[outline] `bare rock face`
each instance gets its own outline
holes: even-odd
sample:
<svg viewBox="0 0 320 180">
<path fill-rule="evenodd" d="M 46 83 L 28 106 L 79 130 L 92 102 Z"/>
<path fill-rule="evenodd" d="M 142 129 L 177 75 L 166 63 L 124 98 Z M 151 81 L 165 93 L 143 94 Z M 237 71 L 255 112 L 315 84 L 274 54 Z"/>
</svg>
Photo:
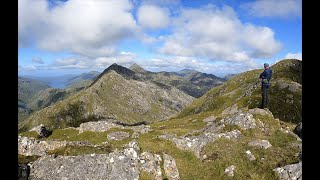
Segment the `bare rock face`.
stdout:
<svg viewBox="0 0 320 180">
<path fill-rule="evenodd" d="M 121 151 L 116 151 L 109 154 L 92 154 L 77 156 L 44 156 L 35 161 L 32 165 L 29 180 L 38 179 L 49 179 L 53 180 L 70 179 L 107 179 L 128 180 L 126 179 L 138 180 L 139 176 L 138 165 L 138 156 L 136 152 L 133 148 L 129 148 Z"/>
<path fill-rule="evenodd" d="M 140 154 L 140 165 L 141 163 L 140 170 L 143 171 L 144 171 L 148 173 L 152 176 L 154 180 L 162 180 L 162 174 L 160 166 L 160 164 L 162 160 L 160 156 L 161 155 L 154 154 L 154 155 L 148 152 L 144 152 Z"/>
<path fill-rule="evenodd" d="M 251 113 L 247 113 L 239 112 L 235 114 L 227 117 L 221 120 L 221 122 L 227 124 L 232 125 L 236 125 L 246 130 L 247 129 L 255 128 L 256 126 L 255 119 L 254 119 L 252 114 Z"/>
<path fill-rule="evenodd" d="M 113 132 L 107 135 L 107 138 L 110 140 L 115 140 L 117 141 L 125 139 L 130 137 L 130 134 L 128 132 L 118 131 L 117 132 Z"/>
<path fill-rule="evenodd" d="M 236 166 L 232 165 L 228 167 L 225 169 L 225 173 L 229 176 L 232 177 L 234 176 L 234 172 L 236 168 Z"/>
<path fill-rule="evenodd" d="M 180 179 L 179 174 L 174 158 L 166 154 L 163 154 L 164 162 L 164 167 L 165 173 L 169 180 L 178 180 Z"/>
<path fill-rule="evenodd" d="M 302 162 L 300 162 L 296 164 L 287 165 L 283 167 L 279 167 L 275 169 L 274 170 L 280 179 L 285 180 L 302 180 Z"/>
<path fill-rule="evenodd" d="M 39 137 L 44 138 L 49 137 L 47 136 L 51 135 L 51 132 L 47 130 L 45 126 L 43 124 L 39 124 L 41 125 L 35 127 L 30 130 L 31 131 L 36 131 L 38 133 Z"/>
<path fill-rule="evenodd" d="M 264 140 L 255 140 L 250 142 L 249 141 L 248 145 L 251 146 L 255 147 L 260 148 L 266 149 L 272 146 L 269 142 L 270 141 Z"/>
</svg>

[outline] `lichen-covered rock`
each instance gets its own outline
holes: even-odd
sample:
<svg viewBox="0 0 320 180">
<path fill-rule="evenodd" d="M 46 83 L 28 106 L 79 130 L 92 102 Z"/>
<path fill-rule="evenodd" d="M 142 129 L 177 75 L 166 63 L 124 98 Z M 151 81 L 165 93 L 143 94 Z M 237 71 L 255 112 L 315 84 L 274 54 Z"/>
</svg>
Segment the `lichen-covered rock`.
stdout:
<svg viewBox="0 0 320 180">
<path fill-rule="evenodd" d="M 219 123 L 213 122 L 209 124 L 202 130 L 204 133 L 220 133 L 221 131 L 225 126 L 223 123 Z"/>
<path fill-rule="evenodd" d="M 115 140 L 117 141 L 125 139 L 130 137 L 130 134 L 128 132 L 118 131 L 117 132 L 113 132 L 108 134 L 107 137 L 109 140 Z"/>
<path fill-rule="evenodd" d="M 28 180 L 29 175 L 30 171 L 30 167 L 26 164 L 20 164 L 19 162 L 18 167 L 18 180 Z"/>
<path fill-rule="evenodd" d="M 164 153 L 163 155 L 164 161 L 164 167 L 165 173 L 169 180 L 178 180 L 180 179 L 179 174 L 179 172 L 175 162 L 175 159 L 172 157 Z"/>
<path fill-rule="evenodd" d="M 255 140 L 250 142 L 249 141 L 248 145 L 251 146 L 255 147 L 260 148 L 266 149 L 272 146 L 269 142 L 270 141 L 264 140 Z"/>
<path fill-rule="evenodd" d="M 120 125 L 111 122 L 105 121 L 97 121 L 93 122 L 88 122 L 80 124 L 79 129 L 79 133 L 81 133 L 85 131 L 102 132 L 107 131 L 112 128 L 116 128 L 123 129 L 124 127 Z"/>
<path fill-rule="evenodd" d="M 154 154 L 154 155 L 148 152 L 144 152 L 140 154 L 140 165 L 141 163 L 140 170 L 143 171 L 148 172 L 153 178 L 155 180 L 162 180 L 162 174 L 160 166 L 160 164 L 162 160 L 160 156 L 161 155 Z"/>
<path fill-rule="evenodd" d="M 234 176 L 234 172 L 236 168 L 236 166 L 232 165 L 228 167 L 225 169 L 225 173 L 229 176 L 232 177 Z"/>
<path fill-rule="evenodd" d="M 77 141 L 69 141 L 71 142 L 63 141 L 56 141 L 50 140 L 46 141 L 38 140 L 34 138 L 24 137 L 18 136 L 18 153 L 22 155 L 29 156 L 37 155 L 39 156 L 46 155 L 48 151 L 67 146 L 67 145 L 74 146 L 91 146 L 91 144 L 87 142 Z"/>
<path fill-rule="evenodd" d="M 298 92 L 300 90 L 301 92 L 302 86 L 302 85 L 296 82 L 290 81 L 292 82 L 287 82 L 282 80 L 278 80 L 276 84 L 279 88 L 280 90 L 283 89 L 288 88 L 289 91 L 294 92 Z"/>
<path fill-rule="evenodd" d="M 70 179 L 109 179 L 126 180 L 130 179 L 134 180 L 138 180 L 139 176 L 138 163 L 138 156 L 136 152 L 133 148 L 129 148 L 121 151 L 116 151 L 109 154 L 90 154 L 78 156 L 44 156 L 35 161 L 32 165 L 29 180 L 38 179 L 49 179 L 53 180 Z"/>
<path fill-rule="evenodd" d="M 203 118 L 203 122 L 207 123 L 207 125 L 209 125 L 215 121 L 216 119 L 217 118 L 213 115 L 208 117 L 204 119 Z"/>
<path fill-rule="evenodd" d="M 126 145 L 125 147 L 129 148 L 133 148 L 137 151 L 140 151 L 140 148 L 137 140 L 133 139 L 135 140 L 133 140 Z"/>
<path fill-rule="evenodd" d="M 136 126 L 132 126 L 127 128 L 134 130 L 132 131 L 137 132 L 143 134 L 148 132 L 152 130 L 151 129 L 149 125 L 140 125 Z"/>
<path fill-rule="evenodd" d="M 293 131 L 293 132 L 299 136 L 301 139 L 302 137 L 302 122 L 298 123 L 298 124 Z"/>
<path fill-rule="evenodd" d="M 272 113 L 269 109 L 265 109 L 255 108 L 254 109 L 250 109 L 248 112 L 252 114 L 267 115 L 271 117 L 273 120 L 274 118 L 274 117 Z"/>
<path fill-rule="evenodd" d="M 247 150 L 246 153 L 247 156 L 250 161 L 256 160 L 255 156 L 252 154 L 250 150 Z"/>
<path fill-rule="evenodd" d="M 39 137 L 44 138 L 49 137 L 47 136 L 51 135 L 51 131 L 48 131 L 44 125 L 43 124 L 39 124 L 41 125 L 35 127 L 28 131 L 36 131 L 38 133 Z"/>
<path fill-rule="evenodd" d="M 135 132 L 133 132 L 133 135 L 132 133 L 131 138 L 134 138 L 135 139 L 139 137 L 139 133 Z"/>
<path fill-rule="evenodd" d="M 239 112 L 238 107 L 235 103 L 234 105 L 227 108 L 223 110 L 221 114 L 224 115 L 232 115 Z"/>
<path fill-rule="evenodd" d="M 275 169 L 274 170 L 279 177 L 280 179 L 285 180 L 302 180 L 302 162 L 300 162 L 296 164 L 287 165 L 283 167 L 279 167 Z"/>
<path fill-rule="evenodd" d="M 202 151 L 203 151 L 204 146 L 211 142 L 213 142 L 218 139 L 221 138 L 234 139 L 238 139 L 242 133 L 238 130 L 234 130 L 229 132 L 217 134 L 213 133 L 206 133 L 196 136 L 185 137 L 183 136 L 178 138 L 174 135 L 162 135 L 158 137 L 163 138 L 171 141 L 175 143 L 178 148 L 182 150 L 186 150 L 193 151 L 198 158 L 200 159 L 204 159 L 204 155 Z"/>
<path fill-rule="evenodd" d="M 236 125 L 243 129 L 248 129 L 255 128 L 256 126 L 255 119 L 254 119 L 252 114 L 251 113 L 247 113 L 239 112 L 235 114 L 227 117 L 221 120 L 221 122 L 227 124 L 232 125 Z"/>
</svg>

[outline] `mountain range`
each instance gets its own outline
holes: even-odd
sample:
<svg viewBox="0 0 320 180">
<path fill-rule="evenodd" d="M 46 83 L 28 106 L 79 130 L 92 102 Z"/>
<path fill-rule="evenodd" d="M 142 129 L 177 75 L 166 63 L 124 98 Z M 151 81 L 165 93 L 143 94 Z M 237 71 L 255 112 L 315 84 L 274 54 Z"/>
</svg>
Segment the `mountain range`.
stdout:
<svg viewBox="0 0 320 180">
<path fill-rule="evenodd" d="M 268 108 L 262 109 L 258 108 L 261 101 L 261 84 L 259 76 L 263 69 L 252 70 L 235 75 L 221 85 L 214 87 L 199 98 L 195 98 L 174 87 L 155 80 L 160 76 L 170 77 L 162 82 L 171 82 L 171 78 L 177 76 L 184 78 L 185 74 L 189 74 L 190 70 L 184 70 L 184 75 L 173 75 L 163 72 L 155 74 L 146 71 L 136 65 L 130 69 L 114 64 L 109 67 L 103 72 L 88 86 L 47 107 L 35 112 L 28 118 L 19 124 L 19 132 L 18 143 L 20 173 L 29 166 L 31 179 L 94 178 L 141 179 L 292 179 L 301 179 L 302 173 L 302 61 L 294 59 L 285 59 L 271 66 L 273 72 L 269 94 L 270 103 Z M 46 129 L 52 132 L 47 134 Z"/>
</svg>

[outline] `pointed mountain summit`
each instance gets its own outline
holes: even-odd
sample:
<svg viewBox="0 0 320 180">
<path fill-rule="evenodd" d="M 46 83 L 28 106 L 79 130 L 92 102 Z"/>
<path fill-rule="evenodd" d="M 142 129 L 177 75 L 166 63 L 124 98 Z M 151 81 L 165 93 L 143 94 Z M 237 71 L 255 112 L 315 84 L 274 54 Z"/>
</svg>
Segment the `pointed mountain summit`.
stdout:
<svg viewBox="0 0 320 180">
<path fill-rule="evenodd" d="M 144 73 L 146 72 L 146 70 L 142 68 L 142 67 L 135 63 L 129 67 L 129 69 L 135 72 Z"/>
<path fill-rule="evenodd" d="M 127 68 L 122 66 L 115 63 L 113 63 L 113 64 L 103 71 L 93 82 L 90 86 L 91 86 L 96 83 L 96 81 L 100 79 L 103 76 L 112 70 L 119 74 L 128 79 L 131 79 L 135 77 L 135 72 Z"/>
<path fill-rule="evenodd" d="M 143 81 L 134 79 L 135 73 L 131 70 L 116 64 L 113 64 L 97 77 L 97 79 L 87 88 L 74 94 L 59 102 L 34 113 L 20 124 L 19 131 L 25 131 L 35 126 L 42 124 L 51 129 L 70 127 L 76 127 L 84 122 L 102 120 L 110 120 L 122 123 L 132 124 L 142 122 L 151 122 L 165 119 L 174 114 L 182 110 L 187 104 L 191 103 L 194 98 L 175 88 L 170 86 L 164 86 L 160 83 L 156 84 L 148 81 Z"/>
</svg>

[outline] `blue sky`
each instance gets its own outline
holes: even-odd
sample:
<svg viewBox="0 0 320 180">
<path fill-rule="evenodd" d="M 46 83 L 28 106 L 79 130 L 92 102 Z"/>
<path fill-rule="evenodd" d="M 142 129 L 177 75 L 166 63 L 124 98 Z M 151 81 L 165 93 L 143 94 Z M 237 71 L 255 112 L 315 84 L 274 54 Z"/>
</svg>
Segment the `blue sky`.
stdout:
<svg viewBox="0 0 320 180">
<path fill-rule="evenodd" d="M 264 61 L 273 64 L 285 58 L 302 59 L 302 9 L 301 0 L 201 0 L 194 1 L 186 0 L 51 0 L 18 0 L 18 75 L 33 75 L 46 76 L 81 73 L 93 70 L 102 71 L 110 65 L 115 63 L 128 67 L 135 63 L 150 71 L 177 71 L 187 68 L 222 76 L 229 73 L 238 73 L 249 70 L 261 68 Z"/>
</svg>

